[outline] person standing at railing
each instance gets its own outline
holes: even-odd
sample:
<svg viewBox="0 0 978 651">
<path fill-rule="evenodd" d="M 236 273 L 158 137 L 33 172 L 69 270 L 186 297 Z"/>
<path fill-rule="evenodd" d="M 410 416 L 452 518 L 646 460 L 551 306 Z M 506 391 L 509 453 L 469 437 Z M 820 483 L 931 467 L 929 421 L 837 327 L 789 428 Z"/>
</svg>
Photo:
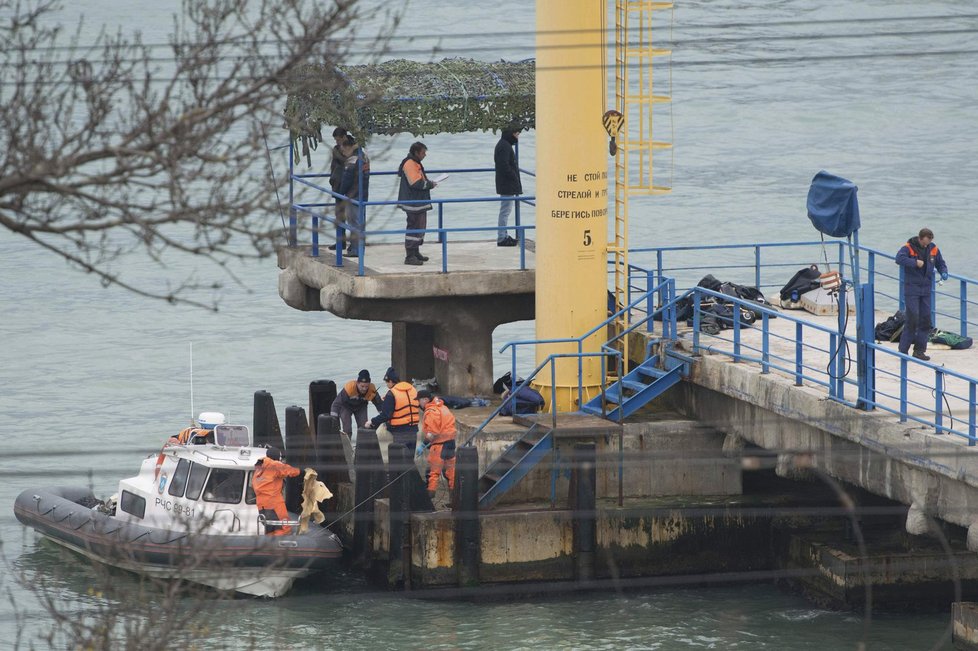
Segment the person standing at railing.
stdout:
<svg viewBox="0 0 978 651">
<path fill-rule="evenodd" d="M 336 127 L 332 133 L 335 144 L 331 151 L 331 159 L 329 179 L 329 184 L 332 191 L 338 193 L 342 180 L 343 172 L 346 159 L 341 149 L 343 143 L 348 135 L 347 129 L 341 127 Z M 334 197 L 336 201 L 335 213 L 338 223 L 341 219 L 342 211 L 341 199 Z M 338 242 L 342 246 L 344 242 L 344 231 L 341 227 L 338 236 Z M 326 247 L 330 250 L 335 250 L 338 244 L 334 243 Z"/>
<path fill-rule="evenodd" d="M 426 177 L 422 161 L 426 157 L 427 147 L 421 142 L 415 142 L 410 147 L 408 156 L 401 162 L 398 171 L 399 183 L 398 201 L 407 201 L 430 202 L 430 190 L 438 185 Z M 421 230 L 426 229 L 428 211 L 432 208 L 430 203 L 399 204 L 399 206 L 407 214 L 407 230 Z M 405 264 L 417 266 L 421 265 L 429 259 L 419 252 L 424 240 L 424 233 L 405 233 L 405 245 L 406 253 Z"/>
<path fill-rule="evenodd" d="M 353 199 L 362 202 L 368 201 L 370 162 L 364 148 L 358 145 L 353 136 L 348 134 L 340 145 L 340 150 L 345 159 L 340 185 L 338 191 L 349 199 Z M 338 204 L 337 221 L 355 226 L 361 229 L 365 226 L 359 221 L 360 207 L 349 200 L 343 200 Z M 356 231 L 348 231 L 346 256 L 351 257 L 357 257 L 360 234 Z"/>
<path fill-rule="evenodd" d="M 912 343 L 913 347 L 913 357 L 926 361 L 930 359 L 926 352 L 929 335 L 932 328 L 931 317 L 934 275 L 935 271 L 940 274 L 942 281 L 948 278 L 947 266 L 937 246 L 933 242 L 934 234 L 929 228 L 922 228 L 916 237 L 912 237 L 897 252 L 895 262 L 903 268 L 902 291 L 905 305 L 906 321 L 899 341 L 899 351 L 904 354 L 908 354 Z"/>
<path fill-rule="evenodd" d="M 494 155 L 495 177 L 496 191 L 502 198 L 499 205 L 497 246 L 513 246 L 517 245 L 517 239 L 510 237 L 507 231 L 509 216 L 516 203 L 515 197 L 522 194 L 522 188 L 519 169 L 514 148 L 521 132 L 521 127 L 514 125 L 510 125 L 503 130 L 500 139 L 495 146 Z"/>
</svg>

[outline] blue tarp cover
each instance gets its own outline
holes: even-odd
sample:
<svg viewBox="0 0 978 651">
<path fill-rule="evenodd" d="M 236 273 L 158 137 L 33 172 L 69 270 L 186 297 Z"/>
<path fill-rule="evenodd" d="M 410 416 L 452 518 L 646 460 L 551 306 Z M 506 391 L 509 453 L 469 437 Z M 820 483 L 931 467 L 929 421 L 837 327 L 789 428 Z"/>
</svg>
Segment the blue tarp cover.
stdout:
<svg viewBox="0 0 978 651">
<path fill-rule="evenodd" d="M 860 228 L 860 221 L 857 196 L 857 186 L 850 181 L 822 170 L 813 178 L 808 195 L 807 204 L 808 216 L 816 230 L 833 237 L 847 237 Z"/>
</svg>

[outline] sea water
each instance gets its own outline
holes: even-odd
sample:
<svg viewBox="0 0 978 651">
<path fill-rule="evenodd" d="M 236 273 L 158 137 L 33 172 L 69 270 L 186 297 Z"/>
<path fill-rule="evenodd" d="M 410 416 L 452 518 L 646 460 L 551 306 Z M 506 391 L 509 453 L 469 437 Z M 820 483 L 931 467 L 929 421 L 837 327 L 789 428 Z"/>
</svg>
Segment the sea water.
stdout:
<svg viewBox="0 0 978 651">
<path fill-rule="evenodd" d="M 630 244 L 636 246 L 817 240 L 804 212 L 808 183 L 821 168 L 849 178 L 860 187 L 861 244 L 893 252 L 922 226 L 931 227 L 953 273 L 978 276 L 978 244 L 972 211 L 978 202 L 974 107 L 978 104 L 978 56 L 972 46 L 978 21 L 973 3 L 948 0 L 919 3 L 880 0 L 841 4 L 820 0 L 765 2 L 705 1 L 679 3 L 663 32 L 673 43 L 671 78 L 672 112 L 668 135 L 676 149 L 661 161 L 675 188 L 671 195 L 632 201 Z M 0 415 L 6 451 L 0 457 L 0 539 L 7 568 L 53 585 L 82 612 L 106 597 L 89 593 L 94 571 L 85 563 L 65 565 L 65 558 L 15 521 L 11 509 L 15 494 L 31 486 L 82 482 L 107 496 L 121 475 L 134 474 L 141 459 L 186 424 L 191 414 L 190 355 L 193 350 L 193 409 L 228 412 L 231 421 L 250 424 L 252 392 L 270 390 L 280 413 L 290 404 L 306 405 L 306 383 L 323 377 L 342 382 L 366 367 L 378 378 L 390 362 L 390 326 L 292 310 L 279 299 L 274 260 L 234 266 L 243 286 L 227 282 L 217 313 L 156 302 L 108 287 L 5 230 L 0 232 L 0 387 Z M 769 584 L 651 587 L 585 595 L 561 593 L 521 598 L 425 600 L 373 588 L 356 573 L 339 572 L 326 592 L 301 585 L 290 596 L 274 601 L 243 599 L 217 604 L 211 627 L 196 640 L 202 648 L 240 648 L 253 642 L 285 648 L 362 648 L 857 649 L 947 648 L 948 614 L 885 616 L 822 610 Z M 426 60 L 449 56 L 516 60 L 534 56 L 535 3 L 518 0 L 487 2 L 409 2 L 389 56 Z M 122 19 L 116 2 L 93 0 L 65 8 L 70 25 L 83 13 L 90 28 L 104 23 L 142 30 L 147 42 L 163 42 L 178 2 L 137 2 Z M 0 649 L 48 630 L 50 621 L 29 590 L 4 571 L 0 604 Z M 490 166 L 496 133 L 427 136 L 429 168 Z M 179 279 L 195 269 L 206 278 L 221 277 L 220 271 L 198 260 L 174 260 L 166 271 L 135 254 L 122 261 L 127 274 L 144 281 L 169 272 Z M 396 168 L 413 136 L 371 139 L 374 170 Z M 492 176 L 453 176 L 451 192 L 463 197 L 492 195 Z M 493 205 L 456 214 L 459 225 L 495 225 Z M 533 335 L 531 322 L 498 327 L 494 344 Z M 372 183 L 372 199 L 393 198 L 397 188 L 381 176 Z M 534 132 L 521 138 L 521 164 L 535 167 Z M 377 210 L 371 227 L 403 224 L 400 213 Z M 356 37 L 368 36 L 378 23 L 369 12 Z M 496 357 L 496 376 L 509 369 L 508 357 Z M 323 148 L 313 160 L 319 170 L 328 165 Z M 524 177 L 525 192 L 534 192 L 532 177 Z M 120 590 L 136 583 L 121 574 Z M 557 12 L 559 0 L 543 3 Z"/>
</svg>

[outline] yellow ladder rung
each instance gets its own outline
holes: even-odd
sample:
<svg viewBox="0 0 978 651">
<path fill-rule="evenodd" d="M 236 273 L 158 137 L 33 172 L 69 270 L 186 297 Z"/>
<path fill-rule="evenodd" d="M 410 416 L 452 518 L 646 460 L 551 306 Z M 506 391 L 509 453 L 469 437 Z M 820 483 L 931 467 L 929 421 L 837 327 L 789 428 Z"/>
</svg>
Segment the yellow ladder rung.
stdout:
<svg viewBox="0 0 978 651">
<path fill-rule="evenodd" d="M 644 151 L 654 150 L 671 149 L 673 145 L 670 143 L 662 141 L 646 141 L 631 140 L 623 142 L 619 142 L 619 147 L 627 151 L 643 152 Z"/>
<path fill-rule="evenodd" d="M 629 104 L 635 104 L 640 105 L 660 103 L 667 103 L 672 101 L 672 97 L 667 95 L 643 95 L 627 94 L 625 97 L 625 102 Z"/>
<path fill-rule="evenodd" d="M 629 191 L 631 194 L 645 196 L 652 196 L 668 194 L 672 192 L 672 188 L 667 186 L 628 186 Z"/>
<path fill-rule="evenodd" d="M 669 2 L 665 2 L 650 0 L 636 0 L 625 3 L 627 9 L 631 11 L 651 11 L 671 9 L 675 3 Z"/>
<path fill-rule="evenodd" d="M 672 48 L 627 48 L 624 55 L 626 59 L 631 58 L 649 58 L 663 56 L 667 56 L 672 54 Z"/>
</svg>

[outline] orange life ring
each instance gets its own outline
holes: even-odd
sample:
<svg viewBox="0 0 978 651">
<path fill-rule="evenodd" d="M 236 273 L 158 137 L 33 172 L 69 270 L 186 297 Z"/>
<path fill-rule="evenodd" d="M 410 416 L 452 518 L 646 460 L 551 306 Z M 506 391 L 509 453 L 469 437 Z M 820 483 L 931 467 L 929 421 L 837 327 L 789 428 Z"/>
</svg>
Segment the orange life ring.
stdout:
<svg viewBox="0 0 978 651">
<path fill-rule="evenodd" d="M 158 456 L 155 467 L 154 476 L 154 482 L 159 478 L 160 471 L 165 459 L 164 451 L 167 445 L 166 443 L 161 450 Z"/>
</svg>

